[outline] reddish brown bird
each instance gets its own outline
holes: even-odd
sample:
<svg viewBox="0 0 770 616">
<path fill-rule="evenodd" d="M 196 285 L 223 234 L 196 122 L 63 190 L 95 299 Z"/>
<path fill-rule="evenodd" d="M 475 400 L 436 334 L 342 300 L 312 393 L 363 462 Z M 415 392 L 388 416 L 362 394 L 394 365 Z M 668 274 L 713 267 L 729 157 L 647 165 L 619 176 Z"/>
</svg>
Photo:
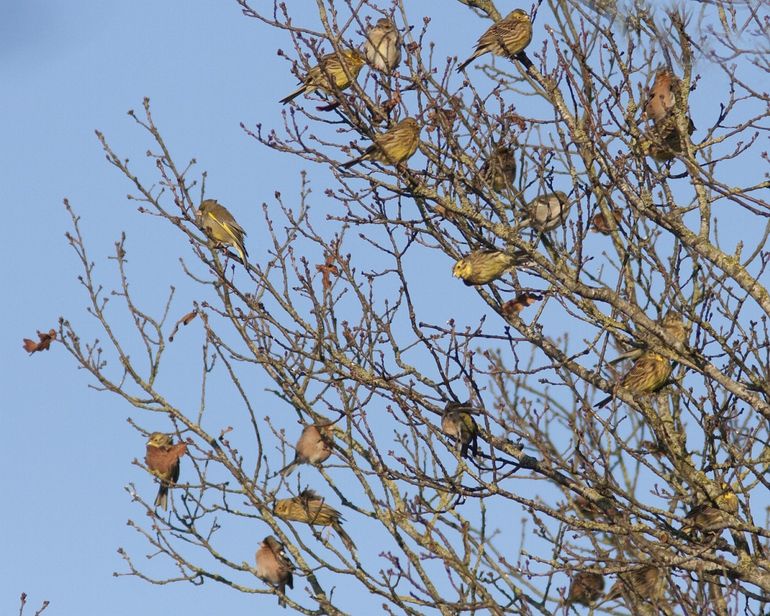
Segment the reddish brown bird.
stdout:
<svg viewBox="0 0 770 616">
<path fill-rule="evenodd" d="M 23 341 L 23 346 L 26 351 L 31 354 L 38 352 L 49 350 L 51 343 L 56 340 L 57 335 L 56 330 L 52 329 L 46 333 L 37 331 L 39 342 L 34 342 L 33 340 L 24 338 Z"/>
<path fill-rule="evenodd" d="M 657 123 L 664 119 L 669 112 L 675 105 L 675 88 L 678 87 L 679 80 L 674 76 L 672 72 L 664 68 L 657 71 L 654 82 L 650 90 L 648 100 L 645 107 L 645 113 L 648 118 Z"/>
<path fill-rule="evenodd" d="M 295 446 L 295 455 L 294 460 L 279 472 L 285 476 L 291 473 L 298 465 L 305 464 L 320 465 L 330 457 L 332 452 L 333 430 L 332 424 L 313 424 L 305 426 L 300 437 Z"/>
<path fill-rule="evenodd" d="M 285 550 L 285 546 L 273 536 L 269 535 L 264 539 L 256 553 L 256 576 L 278 590 L 284 596 L 286 586 L 293 589 L 293 576 L 294 566 L 287 556 Z M 285 607 L 286 603 L 282 596 L 279 596 L 279 606 Z"/>
<path fill-rule="evenodd" d="M 155 500 L 155 507 L 161 506 L 166 511 L 168 508 L 168 490 L 178 481 L 180 469 L 180 459 L 186 452 L 187 445 L 181 442 L 174 444 L 171 436 L 158 432 L 153 432 L 147 441 L 145 463 L 152 474 L 160 480 L 160 484 L 157 496 Z"/>
</svg>

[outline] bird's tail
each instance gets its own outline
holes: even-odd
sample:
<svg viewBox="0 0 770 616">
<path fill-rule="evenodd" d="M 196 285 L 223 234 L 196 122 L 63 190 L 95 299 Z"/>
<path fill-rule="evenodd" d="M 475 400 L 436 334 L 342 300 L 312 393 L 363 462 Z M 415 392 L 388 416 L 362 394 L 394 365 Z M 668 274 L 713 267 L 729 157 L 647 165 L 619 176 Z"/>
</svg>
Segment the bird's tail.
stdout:
<svg viewBox="0 0 770 616">
<path fill-rule="evenodd" d="M 361 155 L 361 156 L 355 158 L 342 164 L 340 168 L 347 169 L 348 169 L 364 160 L 366 156 L 365 155 Z"/>
<path fill-rule="evenodd" d="M 346 548 L 352 553 L 356 552 L 356 546 L 351 537 L 343 530 L 342 526 L 338 523 L 339 524 L 335 524 L 335 529 Z"/>
<path fill-rule="evenodd" d="M 287 465 L 278 472 L 281 476 L 287 476 L 293 472 L 295 468 L 300 464 L 296 457 L 293 461 Z"/>
<path fill-rule="evenodd" d="M 596 404 L 595 403 L 594 408 L 601 408 L 605 406 L 612 400 L 613 397 L 614 396 L 610 395 L 605 398 Z"/>
<path fill-rule="evenodd" d="M 168 508 L 168 497 L 169 487 L 165 483 L 161 482 L 158 491 L 154 504 L 156 508 L 161 507 L 165 512 Z"/>
<path fill-rule="evenodd" d="M 279 101 L 281 104 L 285 104 L 291 101 L 297 97 L 301 94 L 306 91 L 306 86 L 304 83 L 302 86 Z"/>
<path fill-rule="evenodd" d="M 475 59 L 476 59 L 477 55 L 474 54 L 462 63 L 456 67 L 456 72 L 460 73 L 461 72 Z"/>
</svg>

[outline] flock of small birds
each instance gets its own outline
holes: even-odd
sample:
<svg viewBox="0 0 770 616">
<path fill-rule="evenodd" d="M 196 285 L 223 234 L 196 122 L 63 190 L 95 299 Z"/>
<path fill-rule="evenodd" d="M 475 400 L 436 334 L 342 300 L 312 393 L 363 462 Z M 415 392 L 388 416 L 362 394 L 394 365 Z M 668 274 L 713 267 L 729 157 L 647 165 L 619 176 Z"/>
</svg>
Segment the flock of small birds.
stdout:
<svg viewBox="0 0 770 616">
<path fill-rule="evenodd" d="M 365 64 L 384 73 L 390 73 L 401 63 L 402 39 L 394 21 L 383 17 L 367 30 L 362 51 L 343 48 L 324 56 L 307 73 L 300 87 L 279 102 L 286 104 L 301 95 L 319 90 L 331 93 L 349 88 Z M 654 124 L 641 140 L 644 153 L 660 161 L 670 160 L 684 147 L 673 110 L 678 96 L 679 81 L 668 69 L 657 72 L 644 113 Z M 487 53 L 528 63 L 522 54 L 532 38 L 532 24 L 528 13 L 518 8 L 490 27 L 479 39 L 471 56 L 456 68 L 461 72 L 473 61 Z M 346 169 L 365 161 L 399 166 L 413 156 L 419 147 L 421 126 L 415 118 L 406 117 L 375 137 L 372 144 L 359 155 L 341 166 Z M 356 546 L 342 527 L 343 516 L 309 488 L 294 497 L 276 500 L 274 514 L 285 520 L 332 528 L 351 552 Z M 160 484 L 154 507 L 168 510 L 169 489 L 179 481 L 180 460 L 187 450 L 187 443 L 174 443 L 170 435 L 154 432 L 147 441 L 145 464 Z M 479 249 L 457 260 L 452 273 L 467 285 L 484 285 L 494 281 L 511 269 L 527 263 L 525 251 L 510 254 L 498 250 Z M 244 265 L 249 257 L 244 243 L 246 232 L 227 209 L 213 199 L 205 199 L 196 211 L 196 224 L 216 246 L 233 248 Z M 671 361 L 655 351 L 639 351 L 632 365 L 616 385 L 634 394 L 650 394 L 665 386 L 672 369 Z M 256 554 L 256 575 L 279 592 L 279 603 L 285 606 L 285 587 L 293 588 L 293 566 L 282 543 L 272 535 L 264 538 Z M 448 402 L 442 416 L 441 430 L 457 444 L 459 456 L 476 455 L 479 428 L 473 416 L 478 410 L 468 403 Z M 333 427 L 332 423 L 306 425 L 295 445 L 295 459 L 279 473 L 285 477 L 301 464 L 322 465 L 333 452 Z M 538 197 L 528 205 L 522 223 L 544 234 L 565 223 L 570 206 L 568 195 L 559 191 Z M 480 178 L 497 193 L 510 189 L 517 173 L 513 147 L 498 143 L 479 171 Z M 657 567 L 645 566 L 623 573 L 604 599 L 616 598 L 629 589 L 653 598 L 662 594 L 664 577 Z M 687 518 L 691 527 L 706 531 L 724 528 L 723 511 L 737 512 L 737 498 L 727 487 L 722 501 L 695 507 Z M 582 571 L 574 576 L 566 602 L 591 605 L 601 597 L 605 585 L 602 575 Z M 684 345 L 689 333 L 680 315 L 670 312 L 659 325 L 675 341 Z M 55 330 L 38 334 L 40 342 L 24 339 L 24 348 L 30 353 L 47 350 L 56 337 Z M 525 293 L 505 304 L 504 309 L 516 313 L 540 297 Z M 620 218 L 609 221 L 600 214 L 592 220 L 595 231 L 610 233 Z M 612 399 L 612 394 L 596 406 L 602 406 Z M 695 129 L 688 117 L 690 134 Z"/>
</svg>

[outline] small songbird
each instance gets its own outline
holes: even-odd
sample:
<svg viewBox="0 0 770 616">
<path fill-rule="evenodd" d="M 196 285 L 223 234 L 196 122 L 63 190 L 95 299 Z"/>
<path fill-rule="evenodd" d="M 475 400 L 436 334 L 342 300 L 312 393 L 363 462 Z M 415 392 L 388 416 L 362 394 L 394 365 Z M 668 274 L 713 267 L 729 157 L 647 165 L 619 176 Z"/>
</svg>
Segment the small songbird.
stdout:
<svg viewBox="0 0 770 616">
<path fill-rule="evenodd" d="M 229 245 L 235 248 L 243 264 L 247 263 L 248 254 L 245 247 L 244 240 L 246 233 L 228 210 L 214 199 L 206 199 L 201 204 L 196 213 L 196 221 L 198 225 L 211 240 L 220 245 Z"/>
<path fill-rule="evenodd" d="M 564 223 L 571 207 L 571 203 L 568 199 L 565 193 L 558 191 L 557 192 L 545 194 L 537 197 L 526 206 L 527 213 L 527 217 L 520 221 L 520 225 L 529 226 L 542 233 L 549 232 Z"/>
<path fill-rule="evenodd" d="M 532 39 L 532 26 L 530 18 L 526 11 L 519 9 L 515 9 L 504 18 L 491 26 L 478 40 L 473 54 L 464 62 L 457 67 L 457 72 L 461 72 L 471 62 L 482 55 L 488 53 L 508 58 L 512 58 L 526 48 Z"/>
<path fill-rule="evenodd" d="M 679 81 L 672 72 L 665 68 L 657 70 L 654 82 L 649 92 L 648 98 L 645 108 L 645 116 L 657 124 L 665 118 L 676 103 L 675 96 L 675 88 L 678 87 Z"/>
<path fill-rule="evenodd" d="M 40 352 L 49 350 L 51 344 L 57 339 L 57 331 L 51 328 L 47 333 L 37 330 L 38 342 L 25 338 L 23 340 L 23 347 L 30 355 L 36 352 Z"/>
<path fill-rule="evenodd" d="M 390 73 L 401 63 L 401 38 L 398 30 L 393 20 L 382 17 L 367 32 L 364 47 L 364 55 L 368 63 L 377 70 L 386 73 Z"/>
<path fill-rule="evenodd" d="M 682 153 L 684 149 L 683 144 L 686 137 L 680 133 L 676 121 L 676 115 L 669 115 L 642 134 L 639 142 L 643 153 L 659 162 L 666 162 L 674 159 L 676 155 Z M 688 135 L 692 135 L 695 129 L 692 119 L 688 118 Z"/>
<path fill-rule="evenodd" d="M 284 595 L 286 586 L 293 589 L 293 576 L 294 566 L 286 554 L 284 545 L 273 536 L 265 537 L 256 553 L 256 573 L 257 577 L 279 590 L 280 595 Z M 282 596 L 279 596 L 279 606 L 285 607 L 286 603 Z"/>
<path fill-rule="evenodd" d="M 335 52 L 322 56 L 316 66 L 310 68 L 301 85 L 298 89 L 279 101 L 280 103 L 285 104 L 302 94 L 306 94 L 319 89 L 328 93 L 332 93 L 336 90 L 343 90 L 349 87 L 356 78 L 365 62 L 363 55 L 359 51 L 352 49 L 341 50 L 341 56 Z"/>
<path fill-rule="evenodd" d="M 604 578 L 601 574 L 583 571 L 579 571 L 572 579 L 567 597 L 565 602 L 567 605 L 576 604 L 589 606 L 596 602 L 602 595 L 605 584 Z"/>
<path fill-rule="evenodd" d="M 611 226 L 609 221 L 602 211 L 600 211 L 591 218 L 591 229 L 595 232 L 605 235 L 610 235 L 614 226 Z M 622 213 L 617 209 L 613 208 L 611 209 L 612 217 L 615 222 L 615 226 L 619 225 L 622 220 Z"/>
<path fill-rule="evenodd" d="M 453 276 L 461 278 L 466 286 L 487 284 L 499 278 L 508 270 L 518 265 L 522 265 L 527 261 L 525 252 L 518 252 L 514 255 L 509 255 L 501 251 L 486 249 L 479 249 L 458 260 L 453 267 Z"/>
<path fill-rule="evenodd" d="M 343 519 L 340 512 L 325 503 L 323 498 L 311 489 L 307 488 L 295 497 L 276 500 L 274 508 L 275 515 L 285 520 L 301 522 L 311 525 L 324 526 L 330 526 L 337 532 L 347 549 L 351 551 L 355 551 L 355 545 L 351 538 L 342 528 Z"/>
<path fill-rule="evenodd" d="M 366 149 L 363 154 L 341 165 L 342 169 L 347 169 L 365 160 L 381 162 L 387 164 L 398 164 L 410 158 L 417 150 L 420 140 L 420 126 L 415 118 L 407 117 L 399 122 L 384 133 L 375 135 L 373 144 Z"/>
<path fill-rule="evenodd" d="M 673 369 L 671 362 L 667 358 L 654 351 L 648 350 L 642 352 L 626 374 L 621 379 L 619 384 L 633 394 L 640 395 L 655 393 L 665 385 Z M 673 312 L 668 312 L 660 324 L 667 334 L 681 344 L 685 343 L 689 334 L 687 327 L 680 314 Z M 612 394 L 595 405 L 596 408 L 601 408 L 612 400 Z"/>
<path fill-rule="evenodd" d="M 496 192 L 499 193 L 512 190 L 516 174 L 516 168 L 515 151 L 512 147 L 505 145 L 497 145 L 482 166 L 479 172 L 480 178 Z"/>
<path fill-rule="evenodd" d="M 652 565 L 645 565 L 617 575 L 619 580 L 612 586 L 607 594 L 606 599 L 608 601 L 624 596 L 633 598 L 638 602 L 647 602 L 656 603 L 663 597 L 666 579 L 661 569 Z"/>
<path fill-rule="evenodd" d="M 478 426 L 472 414 L 473 410 L 471 402 L 461 403 L 450 401 L 445 407 L 443 412 L 441 424 L 442 430 L 446 435 L 452 437 L 460 447 L 460 456 L 465 457 L 470 449 L 472 456 L 476 456 L 478 449 L 477 444 L 478 430 Z"/>
<path fill-rule="evenodd" d="M 291 473 L 298 465 L 305 464 L 320 465 L 328 459 L 332 452 L 333 429 L 332 424 L 313 424 L 305 426 L 295 446 L 295 455 L 294 460 L 280 471 L 280 474 L 285 476 Z"/>
<path fill-rule="evenodd" d="M 155 501 L 155 507 L 160 507 L 164 510 L 168 510 L 168 496 L 169 488 L 175 485 L 179 478 L 180 468 L 180 458 L 186 453 L 187 445 L 182 442 L 174 444 L 171 436 L 159 432 L 155 432 L 150 435 L 146 445 L 145 463 L 151 473 L 161 481 Z"/>
<path fill-rule="evenodd" d="M 685 532 L 697 529 L 706 533 L 720 531 L 729 525 L 730 514 L 734 515 L 738 513 L 739 507 L 739 501 L 737 496 L 726 482 L 721 482 L 722 493 L 713 499 L 713 503 L 699 503 L 690 510 L 685 518 L 682 528 Z"/>
</svg>

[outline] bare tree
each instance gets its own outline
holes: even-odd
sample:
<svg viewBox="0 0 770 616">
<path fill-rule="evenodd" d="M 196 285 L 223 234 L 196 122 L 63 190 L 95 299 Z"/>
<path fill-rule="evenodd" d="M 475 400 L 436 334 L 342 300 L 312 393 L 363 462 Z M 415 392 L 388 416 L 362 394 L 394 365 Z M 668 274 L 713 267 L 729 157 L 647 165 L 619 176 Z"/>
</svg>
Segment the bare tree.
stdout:
<svg viewBox="0 0 770 616">
<path fill-rule="evenodd" d="M 530 46 L 509 58 L 483 54 L 458 76 L 451 58 L 433 48 L 431 20 L 414 21 L 409 0 L 318 0 L 311 16 L 306 2 L 258 3 L 239 0 L 244 16 L 286 33 L 285 64 L 309 87 L 273 118 L 242 128 L 267 152 L 301 158 L 333 184 L 320 197 L 304 175 L 298 204 L 266 203 L 263 220 L 272 240 L 267 257 L 243 260 L 195 216 L 205 192 L 205 176 L 193 162 L 178 164 L 153 119 L 149 102 L 133 118 L 149 139 L 156 176 L 140 177 L 100 134 L 108 160 L 128 178 L 143 212 L 190 240 L 178 280 L 198 297 L 191 309 L 169 297 L 162 314 L 150 314 L 135 301 L 126 266 L 126 238 L 116 243 L 117 285 L 110 297 L 95 275 L 74 211 L 70 241 L 83 265 L 82 283 L 101 334 L 62 319 L 58 335 L 78 365 L 90 371 L 98 387 L 122 397 L 135 409 L 168 416 L 168 431 L 187 443 L 179 482 L 171 487 L 169 514 L 155 508 L 147 484 L 130 490 L 151 517 L 132 525 L 170 565 L 167 575 L 155 578 L 124 551 L 128 573 L 156 583 L 210 579 L 248 593 L 277 594 L 291 609 L 308 614 L 362 613 L 352 589 L 370 594 L 372 609 L 393 613 L 577 614 L 584 602 L 596 613 L 763 614 L 770 585 L 766 526 L 758 505 L 766 502 L 770 405 L 767 320 L 770 298 L 763 282 L 768 259 L 768 94 L 768 30 L 761 0 L 695 2 L 679 7 L 544 0 L 523 7 L 536 27 Z M 169 340 L 186 324 L 185 337 L 200 336 L 199 408 L 182 408 L 164 379 Z M 356 65 L 356 58 L 370 25 L 392 16 L 403 38 L 403 61 L 391 74 Z M 436 320 L 426 286 L 486 304 L 475 322 Z M 257 550 L 264 536 L 280 571 L 260 582 L 256 565 L 226 551 L 221 537 L 236 531 Z M 433 0 L 430 10 L 451 11 L 483 30 L 504 16 L 492 0 Z M 418 154 L 398 162 L 379 136 L 409 116 L 421 126 Z M 482 266 L 479 254 L 501 263 L 490 279 L 465 287 L 452 277 Z M 222 419 L 210 391 L 226 382 L 241 402 Z M 275 401 L 267 411 L 254 401 L 256 381 L 267 382 Z M 341 166 L 373 144 L 378 156 L 348 169 Z M 296 459 L 318 468 L 277 472 Z M 314 425 L 309 441 L 292 448 L 303 427 Z M 703 75 L 725 87 L 702 91 Z M 690 97 L 710 101 L 695 114 Z M 323 201 L 321 219 L 309 206 Z M 284 588 L 291 566 L 295 588 Z M 109 308 L 117 300 L 128 313 Z"/>
</svg>

